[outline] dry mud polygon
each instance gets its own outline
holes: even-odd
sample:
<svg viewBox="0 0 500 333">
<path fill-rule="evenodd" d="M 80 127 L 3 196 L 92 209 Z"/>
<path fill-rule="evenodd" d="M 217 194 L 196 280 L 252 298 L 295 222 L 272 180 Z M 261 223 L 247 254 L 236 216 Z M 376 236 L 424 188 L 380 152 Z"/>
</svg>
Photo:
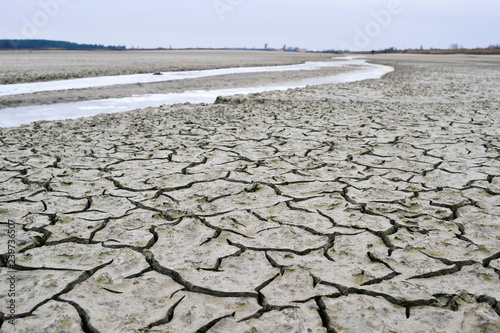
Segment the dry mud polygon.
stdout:
<svg viewBox="0 0 500 333">
<path fill-rule="evenodd" d="M 1 329 L 7 332 L 469 332 L 498 332 L 500 328 L 500 97 L 498 61 L 462 57 L 452 61 L 419 61 L 401 58 L 375 58 L 379 61 L 397 68 L 382 79 L 241 97 L 221 98 L 216 105 L 180 105 L 69 121 L 39 122 L 19 128 L 0 130 L 1 242 L 6 245 L 8 220 L 16 223 L 17 238 L 18 314 L 15 328 L 5 321 Z M 6 254 L 2 255 L 2 281 L 7 276 Z"/>
</svg>

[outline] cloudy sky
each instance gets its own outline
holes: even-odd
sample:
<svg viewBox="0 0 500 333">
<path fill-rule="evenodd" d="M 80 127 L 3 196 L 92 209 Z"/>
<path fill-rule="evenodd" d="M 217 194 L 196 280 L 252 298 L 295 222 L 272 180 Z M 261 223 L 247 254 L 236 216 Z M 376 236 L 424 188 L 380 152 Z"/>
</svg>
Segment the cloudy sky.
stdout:
<svg viewBox="0 0 500 333">
<path fill-rule="evenodd" d="M 179 48 L 194 47 L 235 47 L 262 48 L 267 43 L 269 47 L 280 48 L 284 45 L 315 50 L 337 49 L 368 50 L 392 47 L 403 48 L 447 48 L 454 43 L 471 48 L 500 44 L 500 0 L 183 0 L 0 0 L 0 39 L 51 39 L 86 43 L 148 48 L 165 47 Z"/>
</svg>

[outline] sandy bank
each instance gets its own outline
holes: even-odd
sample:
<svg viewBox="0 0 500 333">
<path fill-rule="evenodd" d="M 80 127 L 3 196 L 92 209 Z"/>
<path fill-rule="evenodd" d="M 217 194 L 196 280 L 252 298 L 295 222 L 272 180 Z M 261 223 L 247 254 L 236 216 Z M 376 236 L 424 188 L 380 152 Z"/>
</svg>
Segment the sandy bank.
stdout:
<svg viewBox="0 0 500 333">
<path fill-rule="evenodd" d="M 94 100 L 127 97 L 135 95 L 158 94 L 177 93 L 186 91 L 201 90 L 212 90 L 229 89 L 237 87 L 252 87 L 279 84 L 281 83 L 298 81 L 309 78 L 332 76 L 337 74 L 345 73 L 356 69 L 352 67 L 344 67 L 342 68 L 323 68 L 319 70 L 290 71 L 286 72 L 272 72 L 220 75 L 211 77 L 152 83 L 142 83 L 80 89 L 74 89 L 42 92 L 4 96 L 0 96 L 0 109 L 14 107 L 34 105 L 44 105 L 60 103 L 68 103 L 87 100 Z"/>
<path fill-rule="evenodd" d="M 46 81 L 87 77 L 133 74 L 175 71 L 198 70 L 239 67 L 285 65 L 299 64 L 308 61 L 321 61 L 331 59 L 331 54 L 259 51 L 193 50 L 168 50 L 138 51 L 130 50 L 127 51 L 0 51 L 0 84 L 8 84 L 25 82 Z"/>
</svg>

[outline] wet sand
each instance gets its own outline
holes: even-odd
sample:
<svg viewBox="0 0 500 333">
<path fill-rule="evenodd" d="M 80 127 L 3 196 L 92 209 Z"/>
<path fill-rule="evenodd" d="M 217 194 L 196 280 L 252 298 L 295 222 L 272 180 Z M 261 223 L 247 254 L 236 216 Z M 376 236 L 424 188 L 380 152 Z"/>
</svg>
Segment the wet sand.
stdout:
<svg viewBox="0 0 500 333">
<path fill-rule="evenodd" d="M 16 224 L 17 250 L 17 332 L 60 332 L 67 331 L 134 332 L 140 330 L 152 332 L 376 332 L 387 331 L 410 332 L 494 332 L 500 330 L 500 88 L 498 84 L 500 57 L 455 56 L 375 55 L 370 61 L 395 67 L 395 71 L 377 80 L 222 98 L 214 105 L 175 105 L 67 121 L 39 122 L 17 128 L 0 130 L 1 159 L 0 168 L 1 243 L 6 245 L 8 220 Z M 2 330 L 13 331 L 13 327 L 4 321 Z M 2 279 L 9 273 L 2 267 Z"/>
</svg>

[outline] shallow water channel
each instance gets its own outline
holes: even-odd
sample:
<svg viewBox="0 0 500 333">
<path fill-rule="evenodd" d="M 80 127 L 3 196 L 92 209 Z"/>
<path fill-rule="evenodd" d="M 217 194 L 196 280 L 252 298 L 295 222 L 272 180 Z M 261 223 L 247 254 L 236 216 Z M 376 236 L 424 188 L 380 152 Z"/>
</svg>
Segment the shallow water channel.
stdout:
<svg viewBox="0 0 500 333">
<path fill-rule="evenodd" d="M 197 90 L 178 93 L 135 95 L 130 97 L 94 100 L 66 103 L 8 108 L 0 110 L 0 127 L 14 127 L 40 120 L 54 120 L 73 119 L 105 113 L 115 113 L 128 111 L 141 108 L 154 107 L 184 103 L 213 103 L 218 96 L 229 96 L 239 94 L 247 94 L 299 88 L 316 85 L 338 83 L 344 83 L 370 79 L 377 79 L 394 70 L 387 66 L 370 64 L 363 60 L 350 58 L 335 58 L 331 61 L 325 62 L 307 62 L 303 64 L 282 66 L 248 67 L 195 71 L 173 72 L 165 72 L 161 75 L 145 74 L 86 78 L 69 80 L 17 84 L 7 85 L 0 85 L 0 96 L 38 92 L 88 88 L 122 84 L 146 83 L 197 78 L 230 74 L 315 70 L 327 67 L 353 67 L 352 71 L 331 76 L 327 76 L 277 84 L 251 87 L 211 90 Z"/>
</svg>

